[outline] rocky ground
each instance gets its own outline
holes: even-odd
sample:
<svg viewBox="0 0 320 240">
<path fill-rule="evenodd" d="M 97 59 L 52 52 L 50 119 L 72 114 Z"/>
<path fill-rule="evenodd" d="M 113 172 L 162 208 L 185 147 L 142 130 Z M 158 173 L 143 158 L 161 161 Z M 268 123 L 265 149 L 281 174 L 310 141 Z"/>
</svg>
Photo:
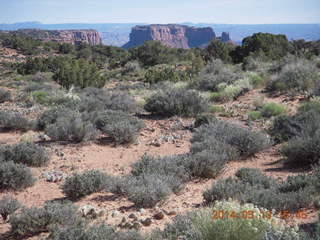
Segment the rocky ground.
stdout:
<svg viewBox="0 0 320 240">
<path fill-rule="evenodd" d="M 29 207 L 42 205 L 45 201 L 65 198 L 60 188 L 64 178 L 73 172 L 94 169 L 98 169 L 112 175 L 123 175 L 130 172 L 130 166 L 145 153 L 156 156 L 161 156 L 185 153 L 189 151 L 191 134 L 190 128 L 195 120 L 178 118 L 162 119 L 157 119 L 145 117 L 144 121 L 146 126 L 140 135 L 137 143 L 129 146 L 114 146 L 108 139 L 77 145 L 58 143 L 41 143 L 51 152 L 51 161 L 49 166 L 31 169 L 38 180 L 34 186 L 19 192 L 0 192 L 0 198 L 7 193 L 11 194 L 25 205 Z M 139 228 L 143 231 L 149 231 L 154 228 L 163 226 L 178 214 L 201 207 L 203 202 L 202 193 L 216 180 L 234 175 L 238 168 L 251 167 L 258 168 L 268 175 L 285 180 L 288 176 L 300 173 L 301 171 L 286 169 L 282 167 L 281 157 L 278 152 L 279 146 L 275 146 L 270 149 L 261 152 L 252 157 L 229 163 L 217 179 L 199 180 L 187 183 L 184 189 L 177 195 L 172 195 L 164 202 L 152 209 L 145 209 L 137 208 L 124 197 L 118 197 L 110 193 L 103 192 L 90 195 L 76 202 L 84 216 L 95 218 L 95 221 L 102 221 L 120 228 Z M 291 112 L 295 111 L 299 98 L 289 101 L 286 96 L 270 97 L 258 90 L 254 90 L 241 97 L 236 101 L 223 106 L 232 111 L 232 117 L 221 117 L 228 121 L 248 127 L 246 113 L 258 98 L 262 98 L 266 101 L 280 102 L 287 105 Z M 11 144 L 23 140 L 41 141 L 41 133 L 31 131 L 23 134 L 16 132 L 0 132 L 0 144 Z M 308 219 L 300 219 L 294 218 L 287 220 L 291 223 L 310 223 L 316 221 L 317 215 L 315 210 L 307 209 Z M 28 109 L 7 103 L 1 105 L 1 109 L 17 109 L 32 117 L 39 109 Z M 0 234 L 4 234 L 9 231 L 8 223 L 0 222 Z M 261 129 L 267 122 L 257 122 L 250 128 Z M 38 239 L 38 237 L 29 239 Z"/>
</svg>

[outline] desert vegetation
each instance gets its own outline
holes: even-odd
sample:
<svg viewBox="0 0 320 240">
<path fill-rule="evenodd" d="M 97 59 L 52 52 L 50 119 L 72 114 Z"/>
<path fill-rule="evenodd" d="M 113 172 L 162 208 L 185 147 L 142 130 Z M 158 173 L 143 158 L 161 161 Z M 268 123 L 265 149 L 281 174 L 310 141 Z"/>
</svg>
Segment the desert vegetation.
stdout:
<svg viewBox="0 0 320 240">
<path fill-rule="evenodd" d="M 0 64 L 0 193 L 0 239 L 94 240 L 107 239 L 131 240 L 184 239 L 188 240 L 223 239 L 264 240 L 271 239 L 318 240 L 320 235 L 318 212 L 320 208 L 319 161 L 320 157 L 319 42 L 290 41 L 283 35 L 257 33 L 244 39 L 241 46 L 214 40 L 206 48 L 182 49 L 169 48 L 157 41 L 151 41 L 129 50 L 103 45 L 90 46 L 85 44 L 74 45 L 54 42 L 42 42 L 20 34 L 0 33 L 1 48 L 12 51 L 24 57 Z M 214 216 L 215 212 L 235 214 L 248 213 L 257 217 L 233 217 L 222 215 Z M 293 218 L 298 211 L 304 211 L 308 218 Z M 289 211 L 291 218 L 283 219 L 282 211 Z"/>
</svg>

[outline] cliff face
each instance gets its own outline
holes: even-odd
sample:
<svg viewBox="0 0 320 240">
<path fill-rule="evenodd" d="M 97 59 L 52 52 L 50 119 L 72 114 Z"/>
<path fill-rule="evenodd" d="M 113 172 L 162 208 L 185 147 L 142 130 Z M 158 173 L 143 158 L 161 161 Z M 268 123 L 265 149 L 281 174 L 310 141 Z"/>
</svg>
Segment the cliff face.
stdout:
<svg viewBox="0 0 320 240">
<path fill-rule="evenodd" d="M 188 48 L 199 47 L 207 45 L 211 40 L 215 38 L 215 34 L 212 28 L 200 28 L 190 27 L 182 25 L 168 24 L 170 25 L 157 25 L 137 26 L 133 28 L 130 37 L 130 41 L 122 47 L 128 49 L 136 46 L 143 45 L 145 41 L 155 40 L 160 41 L 166 45 L 170 47 L 177 48 L 182 48 L 186 49 Z"/>
<path fill-rule="evenodd" d="M 23 30 L 19 30 L 16 32 L 22 33 L 42 41 L 53 41 L 63 43 L 69 43 L 77 45 L 81 43 L 86 43 L 92 45 L 97 45 L 102 44 L 102 39 L 99 33 L 95 30 L 50 30 L 28 29 L 21 29 Z"/>
</svg>

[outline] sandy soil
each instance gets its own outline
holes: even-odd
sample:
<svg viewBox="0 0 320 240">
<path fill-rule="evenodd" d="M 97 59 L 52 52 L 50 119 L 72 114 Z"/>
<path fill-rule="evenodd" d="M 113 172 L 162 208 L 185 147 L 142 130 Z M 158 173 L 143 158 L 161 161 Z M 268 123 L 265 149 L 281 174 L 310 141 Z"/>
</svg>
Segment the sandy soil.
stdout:
<svg viewBox="0 0 320 240">
<path fill-rule="evenodd" d="M 188 130 L 179 130 L 178 125 L 188 126 L 193 123 L 193 119 L 170 118 L 172 119 L 145 119 L 146 128 L 141 132 L 137 144 L 126 146 L 114 146 L 108 139 L 77 145 L 57 143 L 44 144 L 51 154 L 51 161 L 49 166 L 31 169 L 38 179 L 35 186 L 19 192 L 0 192 L 0 198 L 8 193 L 13 195 L 26 206 L 40 206 L 49 200 L 61 199 L 65 197 L 60 188 L 62 182 L 54 183 L 47 182 L 41 175 L 46 171 L 58 170 L 68 174 L 93 169 L 98 169 L 109 174 L 122 175 L 130 173 L 130 166 L 140 158 L 145 153 L 156 156 L 161 156 L 185 153 L 189 151 L 192 133 Z M 282 167 L 281 157 L 278 152 L 279 146 L 275 146 L 249 158 L 229 163 L 217 179 L 190 181 L 179 194 L 170 196 L 165 202 L 155 208 L 147 209 L 141 217 L 151 217 L 160 209 L 181 213 L 201 207 L 203 201 L 202 194 L 211 184 L 220 179 L 232 176 L 239 168 L 246 167 L 259 168 L 268 175 L 284 180 L 291 175 L 299 173 Z M 104 209 L 107 213 L 99 221 L 103 220 L 112 225 L 118 225 L 123 217 L 127 217 L 131 213 L 136 213 L 140 210 L 124 197 L 118 197 L 110 193 L 102 192 L 85 197 L 75 203 L 80 206 L 88 204 Z M 283 96 L 272 98 L 262 93 L 258 90 L 254 90 L 232 103 L 228 103 L 225 107 L 237 108 L 242 115 L 248 110 L 246 106 L 251 105 L 253 100 L 260 96 L 264 96 L 266 102 L 272 101 L 286 103 L 287 98 Z M 15 132 L 0 132 L 0 144 L 12 144 L 21 140 L 22 134 Z M 293 218 L 287 221 L 291 223 L 308 223 L 316 221 L 317 217 L 315 209 L 308 209 L 308 219 L 302 220 Z M 143 227 L 142 231 L 149 231 L 156 227 L 162 227 L 175 216 L 167 216 L 162 220 L 157 220 L 149 227 Z M 150 144 L 164 136 L 171 136 L 178 135 L 180 139 L 174 141 L 162 142 L 159 147 Z M 246 127 L 246 121 L 240 117 L 224 118 L 229 121 Z M 8 224 L 0 223 L 0 234 L 9 231 Z M 296 104 L 299 99 L 287 103 L 290 111 L 294 112 Z M 116 217 L 111 217 L 111 213 L 116 210 L 121 214 Z M 29 239 L 38 239 L 39 236 Z"/>
</svg>

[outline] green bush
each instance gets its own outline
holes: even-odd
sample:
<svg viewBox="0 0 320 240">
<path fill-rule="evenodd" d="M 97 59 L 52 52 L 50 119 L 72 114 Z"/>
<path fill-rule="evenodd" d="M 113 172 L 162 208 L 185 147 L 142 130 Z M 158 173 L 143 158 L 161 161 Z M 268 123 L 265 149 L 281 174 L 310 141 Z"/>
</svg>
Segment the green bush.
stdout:
<svg viewBox="0 0 320 240">
<path fill-rule="evenodd" d="M 78 218 L 76 212 L 77 214 L 77 207 L 69 203 L 56 203 L 55 202 L 46 204 L 41 208 L 35 208 L 35 207 L 23 209 L 21 213 L 15 214 L 10 217 L 11 231 L 14 236 L 20 236 L 20 237 L 49 231 L 50 229 L 58 226 L 61 227 L 71 226 L 76 223 Z"/>
<path fill-rule="evenodd" d="M 260 111 L 252 111 L 248 113 L 248 116 L 249 120 L 253 120 L 254 121 L 262 118 L 262 115 Z"/>
<path fill-rule="evenodd" d="M 285 210 L 294 211 L 307 207 L 312 204 L 318 191 L 317 186 L 320 177 L 315 174 L 308 176 L 309 175 L 290 177 L 287 182 L 281 182 L 266 176 L 256 169 L 240 169 L 236 174 L 236 178 L 229 178 L 220 180 L 213 184 L 212 187 L 207 190 L 203 193 L 203 197 L 208 204 L 217 200 L 225 200 L 232 198 L 241 202 L 242 203 L 252 203 L 261 207 L 272 209 L 279 211 Z"/>
<path fill-rule="evenodd" d="M 14 198 L 8 195 L 7 195 L 0 199 L 0 214 L 3 220 L 6 221 L 9 215 L 13 214 L 16 210 L 18 210 L 21 206 L 20 202 Z"/>
<path fill-rule="evenodd" d="M 285 113 L 287 110 L 285 106 L 277 103 L 271 102 L 269 103 L 267 103 L 262 106 L 261 113 L 262 116 L 268 118 L 273 116 L 277 116 Z"/>
<path fill-rule="evenodd" d="M 319 81 L 319 77 L 318 70 L 314 63 L 304 60 L 297 60 L 297 61 L 286 64 L 281 70 L 279 74 L 272 80 L 268 86 L 268 89 L 272 91 L 287 91 L 299 93 L 303 92 L 307 92 L 312 93 L 316 87 Z"/>
<path fill-rule="evenodd" d="M 0 88 L 0 103 L 5 103 L 3 102 L 10 101 L 11 99 L 11 93 L 8 91 L 4 89 Z"/>
<path fill-rule="evenodd" d="M 234 73 L 232 70 L 219 59 L 215 59 L 204 68 L 199 74 L 199 82 L 198 80 L 199 89 L 203 90 L 214 91 L 219 91 L 218 86 L 222 83 L 229 85 L 233 83 L 237 79 L 241 78 L 241 74 Z"/>
<path fill-rule="evenodd" d="M 206 209 L 190 212 L 184 215 L 179 215 L 174 218 L 173 222 L 166 225 L 163 231 L 153 232 L 153 239 L 162 239 L 175 240 L 182 237 L 186 240 L 208 240 L 217 239 L 226 240 L 235 239 L 239 240 L 256 239 L 256 240 L 269 239 L 287 239 L 296 240 L 301 239 L 295 230 L 285 225 L 283 220 L 273 216 L 266 217 L 267 209 L 260 209 L 252 204 L 247 204 L 241 205 L 237 202 L 225 201 L 221 201 L 215 203 L 212 209 Z M 250 218 L 240 217 L 227 217 L 228 213 L 230 215 L 233 213 L 239 216 L 243 213 L 252 213 L 254 217 Z M 220 212 L 224 213 L 224 217 L 213 219 L 219 211 Z"/>
<path fill-rule="evenodd" d="M 187 163 L 187 168 L 191 175 L 196 177 L 205 178 L 214 178 L 224 169 L 226 162 L 231 159 L 230 158 L 227 153 L 225 154 L 220 154 L 214 151 L 206 150 L 202 151 L 194 154 L 189 157 L 190 159 Z"/>
<path fill-rule="evenodd" d="M 298 110 L 298 112 L 303 112 L 314 111 L 320 114 L 320 103 L 319 99 L 315 99 L 307 102 L 302 103 L 300 106 Z"/>
<path fill-rule="evenodd" d="M 320 128 L 319 121 L 320 123 L 320 114 L 312 110 L 307 112 L 301 112 L 293 116 L 280 116 L 274 119 L 272 126 L 268 129 L 268 133 L 278 142 L 282 142 L 287 141 L 292 138 L 298 136 L 302 134 L 307 135 L 311 135 L 315 132 Z"/>
<path fill-rule="evenodd" d="M 48 153 L 44 148 L 37 145 L 33 143 L 26 142 L 22 142 L 14 145 L 10 145 L 0 146 L 0 159 L 2 155 L 2 157 L 4 161 L 12 161 L 16 163 L 19 163 L 24 164 L 29 166 L 40 167 L 46 165 L 49 161 L 50 159 Z"/>
<path fill-rule="evenodd" d="M 26 131 L 34 128 L 34 122 L 29 120 L 26 118 L 21 114 L 17 112 L 16 112 L 1 110 L 0 113 L 0 126 L 6 129 L 13 130 L 17 130 Z"/>
<path fill-rule="evenodd" d="M 292 166 L 310 166 L 319 162 L 320 158 L 320 151 L 319 147 L 320 141 L 320 129 L 318 129 L 314 134 L 310 135 L 303 135 L 292 139 L 285 145 L 281 148 L 281 152 L 286 158 L 286 163 Z"/>
<path fill-rule="evenodd" d="M 131 174 L 134 176 L 139 176 L 143 174 L 152 174 L 171 175 L 179 178 L 184 182 L 190 179 L 189 173 L 186 164 L 189 160 L 189 156 L 184 154 L 182 155 L 175 155 L 163 157 L 154 157 L 144 154 L 137 162 L 132 165 L 132 169 Z"/>
<path fill-rule="evenodd" d="M 250 82 L 255 88 L 258 87 L 264 86 L 266 82 L 266 79 L 262 76 L 258 74 L 254 73 L 250 73 L 248 77 Z"/>
<path fill-rule="evenodd" d="M 181 185 L 181 181 L 176 177 L 171 175 L 165 176 L 167 175 L 153 174 L 143 174 L 136 177 L 132 177 L 128 180 L 126 190 L 125 190 L 129 200 L 133 202 L 137 205 L 143 207 L 154 207 L 158 203 L 165 200 L 172 192 L 174 188 L 179 189 Z"/>
<path fill-rule="evenodd" d="M 143 122 L 137 118 L 123 112 L 108 110 L 110 111 L 105 111 L 101 113 L 98 113 L 95 119 L 95 124 L 102 132 L 107 134 L 118 144 L 130 143 L 135 142 L 141 129 L 145 126 Z"/>
<path fill-rule="evenodd" d="M 264 134 L 257 132 L 253 132 L 249 130 L 232 124 L 226 123 L 222 121 L 216 121 L 216 122 L 204 125 L 195 130 L 195 132 L 191 141 L 194 142 L 202 142 L 212 137 L 219 141 L 230 145 L 238 150 L 239 154 L 243 156 L 247 156 L 252 155 L 270 146 L 271 142 L 268 136 Z"/>
<path fill-rule="evenodd" d="M 217 118 L 211 114 L 205 113 L 204 114 L 200 114 L 196 117 L 194 125 L 195 129 L 196 128 L 200 127 L 202 125 L 217 121 Z"/>
<path fill-rule="evenodd" d="M 74 113 L 71 109 L 67 108 L 59 107 L 53 107 L 55 108 L 50 108 L 50 109 L 43 112 L 39 117 L 37 121 L 37 127 L 41 130 L 43 130 L 48 126 L 57 122 L 57 119 L 63 117 L 67 117 L 73 115 Z"/>
<path fill-rule="evenodd" d="M 124 231 L 117 231 L 113 228 L 107 225 L 103 224 L 98 225 L 89 227 L 83 224 L 79 224 L 77 225 L 65 228 L 55 228 L 51 233 L 47 239 L 50 240 L 80 240 L 78 239 L 85 240 L 145 240 L 146 238 L 142 236 L 139 232 L 134 230 Z"/>
<path fill-rule="evenodd" d="M 76 173 L 71 176 L 67 178 L 62 186 L 63 193 L 66 194 L 67 197 L 71 199 L 75 199 L 75 200 L 90 194 L 101 191 L 105 187 L 107 178 L 107 176 L 103 173 L 99 171 L 95 170 L 91 170 L 80 174 L 81 173 Z"/>
<path fill-rule="evenodd" d="M 14 163 L 15 162 L 9 161 L 7 162 L 1 162 L 0 169 L 0 189 L 3 190 L 9 189 L 17 190 L 21 190 L 29 187 L 33 185 L 35 181 L 35 180 L 32 175 L 31 170 L 23 165 Z"/>
<path fill-rule="evenodd" d="M 98 132 L 94 125 L 90 121 L 84 120 L 80 114 L 74 112 L 73 115 L 56 119 L 55 123 L 49 125 L 45 128 L 45 132 L 52 140 L 59 141 L 63 141 L 82 142 L 92 140 L 96 138 Z"/>
<path fill-rule="evenodd" d="M 260 170 L 251 168 L 241 168 L 236 172 L 236 176 L 242 181 L 246 183 L 248 183 L 253 186 L 256 185 L 260 185 L 264 188 L 268 188 L 267 189 L 274 187 L 277 183 L 274 179 L 263 174 L 262 173 Z"/>
<path fill-rule="evenodd" d="M 152 84 L 164 81 L 174 82 L 185 81 L 190 80 L 190 77 L 187 71 L 181 70 L 178 68 L 173 66 L 161 64 L 162 65 L 157 65 L 150 68 L 146 71 L 145 77 L 145 81 L 151 84 Z"/>
<path fill-rule="evenodd" d="M 163 91 L 161 90 L 150 97 L 146 101 L 145 110 L 154 114 L 157 114 L 165 116 L 172 116 L 176 115 L 181 116 L 195 116 L 201 113 L 206 111 L 208 109 L 208 105 L 206 101 L 199 95 L 199 93 L 191 90 L 179 89 L 168 89 Z"/>
</svg>

